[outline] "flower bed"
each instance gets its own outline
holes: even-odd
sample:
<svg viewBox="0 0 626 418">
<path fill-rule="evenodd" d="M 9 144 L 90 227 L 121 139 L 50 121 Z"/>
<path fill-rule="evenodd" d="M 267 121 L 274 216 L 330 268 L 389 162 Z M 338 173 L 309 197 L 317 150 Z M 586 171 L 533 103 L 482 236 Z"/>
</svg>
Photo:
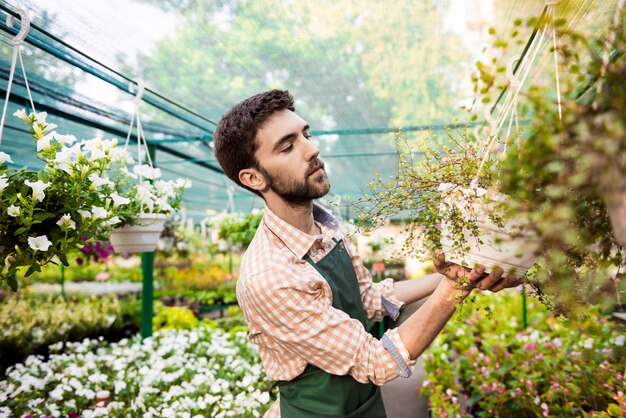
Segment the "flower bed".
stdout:
<svg viewBox="0 0 626 418">
<path fill-rule="evenodd" d="M 197 328 L 191 331 L 177 330 L 159 333 L 141 343 L 138 337 L 109 345 L 93 339 L 67 345 L 64 354 L 54 354 L 46 363 L 36 356 L 29 357 L 25 364 L 9 369 L 6 380 L 0 383 L 0 416 L 67 416 L 74 413 L 84 417 L 107 416 L 180 417 L 223 417 L 227 416 L 248 417 L 260 417 L 269 406 L 270 399 L 258 352 L 247 342 L 245 330 L 237 329 L 227 332 L 217 329 Z M 109 390 L 110 401 L 105 407 L 96 407 L 96 391 Z M 54 349 L 61 349 L 60 343 Z"/>
<path fill-rule="evenodd" d="M 623 416 L 626 406 L 624 374 L 626 370 L 626 352 L 624 331 L 597 313 L 580 322 L 565 322 L 555 319 L 538 302 L 530 305 L 530 328 L 521 331 L 521 297 L 514 291 L 503 296 L 489 295 L 477 297 L 476 306 L 469 309 L 472 313 L 461 321 L 451 322 L 429 349 L 424 358 L 427 375 L 420 392 L 430 397 L 431 409 L 435 417 L 473 416 L 478 417 L 507 416 L 524 417 L 551 416 Z M 497 312 L 491 317 L 488 312 Z"/>
<path fill-rule="evenodd" d="M 131 297 L 119 301 L 116 297 L 75 297 L 65 300 L 59 296 L 44 297 L 25 294 L 12 294 L 0 303 L 0 328 L 3 332 L 0 336 L 0 372 L 9 366 L 21 361 L 31 354 L 47 354 L 47 346 L 58 342 L 75 341 L 102 336 L 113 339 L 117 334 L 117 340 L 130 331 L 133 335 L 139 328 L 140 299 Z"/>
</svg>

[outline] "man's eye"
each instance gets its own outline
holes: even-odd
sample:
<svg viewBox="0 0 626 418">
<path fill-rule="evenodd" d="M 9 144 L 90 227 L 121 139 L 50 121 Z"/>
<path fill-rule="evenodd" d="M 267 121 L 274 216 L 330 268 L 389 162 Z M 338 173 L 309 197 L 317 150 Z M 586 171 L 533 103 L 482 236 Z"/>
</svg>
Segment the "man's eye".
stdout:
<svg viewBox="0 0 626 418">
<path fill-rule="evenodd" d="M 305 138 L 309 139 L 313 138 L 312 137 L 308 132 L 303 134 Z"/>
<path fill-rule="evenodd" d="M 283 148 L 281 152 L 286 153 L 290 152 L 293 148 L 293 145 L 288 145 L 287 147 Z"/>
</svg>

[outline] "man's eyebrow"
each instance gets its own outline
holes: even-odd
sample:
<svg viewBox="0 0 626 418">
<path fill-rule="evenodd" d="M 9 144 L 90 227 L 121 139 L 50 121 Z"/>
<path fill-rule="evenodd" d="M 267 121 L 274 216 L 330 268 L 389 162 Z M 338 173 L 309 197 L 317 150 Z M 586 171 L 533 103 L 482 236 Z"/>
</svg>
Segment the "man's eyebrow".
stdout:
<svg viewBox="0 0 626 418">
<path fill-rule="evenodd" d="M 289 142 L 295 140 L 297 136 L 297 133 L 293 132 L 282 137 L 277 141 L 273 147 L 272 152 L 274 152 L 281 148 L 286 142 Z M 308 131 L 311 128 L 308 124 L 303 127 L 302 132 Z"/>
</svg>

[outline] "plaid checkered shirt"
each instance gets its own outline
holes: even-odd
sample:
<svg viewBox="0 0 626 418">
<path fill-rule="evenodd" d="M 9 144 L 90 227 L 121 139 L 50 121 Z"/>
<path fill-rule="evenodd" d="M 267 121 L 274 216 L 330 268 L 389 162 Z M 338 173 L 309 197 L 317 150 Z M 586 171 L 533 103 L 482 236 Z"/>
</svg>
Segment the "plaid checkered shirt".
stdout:
<svg viewBox="0 0 626 418">
<path fill-rule="evenodd" d="M 303 258 L 307 253 L 315 263 L 322 259 L 335 245 L 334 239 L 343 240 L 356 272 L 363 306 L 368 320 L 380 320 L 386 315 L 397 316 L 403 304 L 395 295 L 391 278 L 374 284 L 371 275 L 340 230 L 335 218 L 316 204 L 313 210 L 314 221 L 322 233 L 316 236 L 311 236 L 288 224 L 266 208 L 264 216 L 253 240 L 242 260 L 236 292 L 238 301 L 249 329 L 249 339 L 259 350 L 264 369 L 269 379 L 288 381 L 300 375 L 309 363 L 331 374 L 352 376 L 358 381 L 364 383 L 370 381 L 379 386 L 399 376 L 408 377 L 414 364 L 396 329 L 388 330 L 380 341 L 367 332 L 359 321 L 332 306 L 332 293 L 329 285 L 321 274 Z M 266 418 L 281 417 L 277 400 L 265 414 Z"/>
</svg>

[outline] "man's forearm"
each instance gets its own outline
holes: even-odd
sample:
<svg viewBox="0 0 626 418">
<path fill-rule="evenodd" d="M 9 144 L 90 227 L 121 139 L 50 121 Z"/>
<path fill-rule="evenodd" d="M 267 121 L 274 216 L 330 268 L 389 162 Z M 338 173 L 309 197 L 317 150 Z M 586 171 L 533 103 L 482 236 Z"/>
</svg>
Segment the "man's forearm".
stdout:
<svg viewBox="0 0 626 418">
<path fill-rule="evenodd" d="M 443 276 L 437 272 L 417 279 L 394 282 L 394 291 L 397 298 L 406 303 L 411 303 L 431 295 L 437 287 Z"/>
<path fill-rule="evenodd" d="M 436 287 L 432 294 L 424 304 L 404 322 L 398 328 L 399 334 L 410 355 L 411 359 L 417 358 L 431 343 L 445 325 L 452 315 L 458 302 L 452 295 L 454 291 L 451 287 L 444 282 Z"/>
</svg>

